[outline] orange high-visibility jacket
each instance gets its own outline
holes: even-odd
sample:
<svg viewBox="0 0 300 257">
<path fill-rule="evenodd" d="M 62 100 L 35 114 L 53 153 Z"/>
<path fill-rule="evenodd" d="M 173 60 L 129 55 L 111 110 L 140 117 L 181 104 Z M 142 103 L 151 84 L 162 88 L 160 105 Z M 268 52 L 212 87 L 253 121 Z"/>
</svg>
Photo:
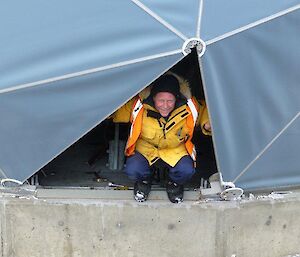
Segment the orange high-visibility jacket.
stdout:
<svg viewBox="0 0 300 257">
<path fill-rule="evenodd" d="M 126 146 L 125 152 L 126 156 L 130 156 L 136 151 L 142 154 L 148 161 L 150 165 L 154 164 L 159 158 L 173 167 L 183 156 L 190 155 L 195 162 L 196 156 L 195 148 L 191 140 L 193 135 L 194 129 L 197 124 L 202 126 L 208 121 L 208 115 L 206 106 L 204 101 L 200 104 L 192 97 L 187 81 L 180 80 L 180 92 L 186 99 L 183 103 L 174 109 L 167 120 L 159 115 L 159 113 L 149 101 L 142 101 L 149 97 L 150 93 L 150 89 L 143 90 L 139 95 L 120 108 L 113 116 L 113 122 L 131 122 L 130 134 Z M 208 132 L 202 131 L 206 134 Z"/>
</svg>

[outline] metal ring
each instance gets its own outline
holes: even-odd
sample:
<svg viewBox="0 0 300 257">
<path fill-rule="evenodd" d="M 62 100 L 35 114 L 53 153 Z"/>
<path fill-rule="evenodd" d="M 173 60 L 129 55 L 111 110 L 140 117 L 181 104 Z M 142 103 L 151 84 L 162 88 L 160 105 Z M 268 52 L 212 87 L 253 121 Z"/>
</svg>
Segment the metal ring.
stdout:
<svg viewBox="0 0 300 257">
<path fill-rule="evenodd" d="M 197 52 L 199 57 L 203 56 L 203 53 L 204 55 L 206 49 L 206 45 L 204 41 L 202 39 L 198 38 L 191 38 L 187 40 L 186 40 L 183 45 L 182 48 L 182 52 L 185 56 L 191 53 L 192 49 L 195 48 L 196 48 Z"/>
</svg>

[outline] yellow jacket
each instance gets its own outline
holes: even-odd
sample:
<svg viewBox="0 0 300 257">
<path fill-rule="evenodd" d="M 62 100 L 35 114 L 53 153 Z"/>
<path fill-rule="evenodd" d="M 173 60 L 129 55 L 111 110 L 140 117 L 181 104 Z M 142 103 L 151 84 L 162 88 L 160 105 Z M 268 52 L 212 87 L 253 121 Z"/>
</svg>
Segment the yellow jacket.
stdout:
<svg viewBox="0 0 300 257">
<path fill-rule="evenodd" d="M 131 130 L 133 130 L 133 125 L 140 128 L 135 128 L 133 132 L 138 134 L 129 137 L 125 153 L 128 156 L 137 151 L 143 155 L 148 161 L 150 166 L 159 159 L 161 159 L 165 162 L 174 167 L 181 158 L 186 155 L 190 155 L 194 160 L 193 155 L 194 147 L 191 142 L 191 139 L 193 135 L 194 126 L 201 125 L 202 129 L 206 122 L 208 122 L 208 112 L 204 101 L 199 104 L 191 95 L 188 83 L 180 78 L 180 92 L 185 98 L 181 102 L 177 103 L 175 108 L 170 115 L 167 121 L 159 115 L 159 112 L 154 108 L 152 98 L 150 95 L 150 89 L 149 87 L 144 90 L 136 97 L 132 99 L 119 109 L 113 114 L 113 122 L 132 122 L 132 115 L 133 109 L 138 99 L 143 101 L 142 107 L 143 109 L 140 115 L 138 124 L 132 124 Z M 186 103 L 188 99 L 192 100 L 198 112 L 198 117 L 195 123 L 191 123 L 192 111 Z M 203 133 L 208 134 L 203 128 Z"/>
</svg>

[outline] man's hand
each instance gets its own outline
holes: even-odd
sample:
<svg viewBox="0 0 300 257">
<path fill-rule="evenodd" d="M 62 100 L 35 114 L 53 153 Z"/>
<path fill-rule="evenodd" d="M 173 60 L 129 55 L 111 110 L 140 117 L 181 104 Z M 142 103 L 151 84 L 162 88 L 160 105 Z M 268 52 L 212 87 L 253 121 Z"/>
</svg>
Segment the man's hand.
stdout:
<svg viewBox="0 0 300 257">
<path fill-rule="evenodd" d="M 211 132 L 211 127 L 210 122 L 206 122 L 203 127 L 205 131 L 206 130 L 207 132 Z"/>
</svg>

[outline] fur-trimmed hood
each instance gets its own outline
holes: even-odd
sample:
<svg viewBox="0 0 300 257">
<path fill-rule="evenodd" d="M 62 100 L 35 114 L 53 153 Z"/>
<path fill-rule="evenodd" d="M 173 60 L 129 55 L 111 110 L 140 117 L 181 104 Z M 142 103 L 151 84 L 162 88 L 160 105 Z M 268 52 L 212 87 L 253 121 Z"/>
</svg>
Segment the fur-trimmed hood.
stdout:
<svg viewBox="0 0 300 257">
<path fill-rule="evenodd" d="M 178 82 L 179 80 L 180 92 L 181 94 L 184 98 L 189 99 L 192 97 L 191 88 L 190 90 L 189 82 L 178 75 L 174 73 L 169 72 L 166 74 L 172 75 L 177 78 Z M 143 100 L 147 99 L 150 95 L 151 93 L 152 85 L 150 85 L 144 89 L 139 93 L 139 97 Z"/>
</svg>

